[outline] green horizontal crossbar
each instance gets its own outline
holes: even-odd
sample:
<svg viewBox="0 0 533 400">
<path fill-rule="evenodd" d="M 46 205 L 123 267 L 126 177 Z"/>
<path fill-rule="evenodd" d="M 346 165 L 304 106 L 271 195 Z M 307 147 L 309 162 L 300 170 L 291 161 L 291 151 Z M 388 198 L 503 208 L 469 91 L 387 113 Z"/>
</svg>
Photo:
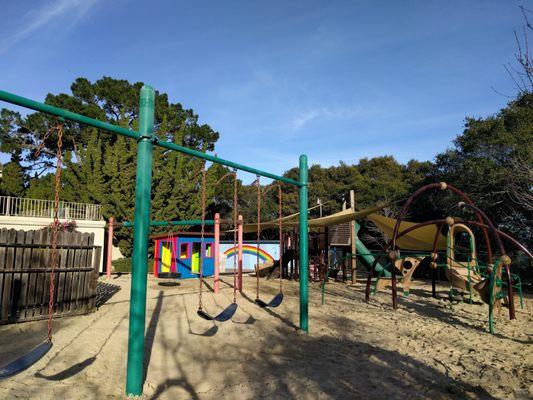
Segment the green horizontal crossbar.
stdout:
<svg viewBox="0 0 533 400">
<path fill-rule="evenodd" d="M 280 176 L 264 171 L 260 170 L 210 155 L 202 152 L 178 145 L 173 143 L 157 139 L 156 144 L 167 149 L 173 150 L 220 164 L 254 174 L 259 175 L 279 181 L 299 187 L 302 186 L 298 181 L 288 178 Z"/>
<path fill-rule="evenodd" d="M 0 90 L 0 100 L 1 100 L 37 111 L 80 123 L 132 138 L 137 139 L 139 134 L 135 131 L 104 122 L 56 107 L 42 103 Z"/>
<path fill-rule="evenodd" d="M 0 90 L 0 100 L 41 112 L 101 129 L 131 138 L 136 139 L 140 138 L 138 132 L 74 113 L 63 109 L 39 102 L 20 96 L 4 91 Z M 240 170 L 269 178 L 299 187 L 302 186 L 300 182 L 292 179 L 280 176 L 264 171 L 213 156 L 205 153 L 169 142 L 158 139 L 154 142 L 161 147 L 176 151 Z"/>
<path fill-rule="evenodd" d="M 150 221 L 150 226 L 153 227 L 176 226 L 195 226 L 202 225 L 202 220 L 182 220 L 180 221 Z M 133 227 L 135 222 L 131 221 L 125 221 L 122 223 L 122 227 Z M 204 225 L 210 226 L 214 225 L 214 220 L 205 220 Z"/>
</svg>

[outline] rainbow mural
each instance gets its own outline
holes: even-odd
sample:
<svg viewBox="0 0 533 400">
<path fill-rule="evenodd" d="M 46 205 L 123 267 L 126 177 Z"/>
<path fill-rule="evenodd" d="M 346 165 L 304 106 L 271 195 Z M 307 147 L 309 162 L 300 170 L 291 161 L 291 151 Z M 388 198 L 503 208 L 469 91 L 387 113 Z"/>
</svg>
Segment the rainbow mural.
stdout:
<svg viewBox="0 0 533 400">
<path fill-rule="evenodd" d="M 279 244 L 273 243 L 264 243 L 259 246 L 259 250 L 256 244 L 244 243 L 243 246 L 243 271 L 247 272 L 251 272 L 255 270 L 255 266 L 259 256 L 259 264 L 272 264 L 279 256 Z M 233 271 L 234 263 L 238 253 L 238 247 L 234 247 L 232 243 L 220 243 L 220 273 L 229 273 Z"/>
<path fill-rule="evenodd" d="M 259 255 L 259 259 L 263 262 L 273 263 L 275 258 L 266 251 L 262 248 L 259 248 L 255 246 L 243 244 L 243 255 L 252 255 L 256 257 Z M 232 247 L 224 251 L 224 255 L 228 258 L 236 255 L 238 251 L 238 247 Z"/>
</svg>

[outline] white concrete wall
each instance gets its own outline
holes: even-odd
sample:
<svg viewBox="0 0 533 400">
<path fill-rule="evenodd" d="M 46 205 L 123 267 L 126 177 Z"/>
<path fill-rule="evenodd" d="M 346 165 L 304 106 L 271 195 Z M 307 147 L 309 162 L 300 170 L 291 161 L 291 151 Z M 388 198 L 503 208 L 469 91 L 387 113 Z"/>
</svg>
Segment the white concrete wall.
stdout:
<svg viewBox="0 0 533 400">
<path fill-rule="evenodd" d="M 15 216 L 0 216 L 0 228 L 14 229 L 19 230 L 37 230 L 49 225 L 53 222 L 52 218 L 25 217 Z M 105 229 L 106 221 L 101 221 L 76 220 L 77 227 L 76 230 L 85 233 L 94 233 L 94 246 L 101 246 L 101 253 L 99 267 L 100 272 L 103 272 L 104 268 L 103 264 L 104 256 L 104 249 Z M 115 249 L 113 249 L 113 259 L 115 259 Z M 116 249 L 120 255 L 120 251 Z"/>
<path fill-rule="evenodd" d="M 112 249 L 112 253 L 111 258 L 112 260 L 116 260 L 119 259 L 124 258 L 124 256 L 121 252 L 119 247 L 113 246 Z"/>
</svg>

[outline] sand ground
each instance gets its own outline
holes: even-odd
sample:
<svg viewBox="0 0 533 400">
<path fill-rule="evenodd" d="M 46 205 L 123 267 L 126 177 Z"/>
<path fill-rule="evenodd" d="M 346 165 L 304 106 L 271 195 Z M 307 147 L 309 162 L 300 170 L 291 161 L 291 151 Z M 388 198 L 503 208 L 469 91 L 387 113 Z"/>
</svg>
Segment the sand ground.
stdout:
<svg viewBox="0 0 533 400">
<path fill-rule="evenodd" d="M 505 308 L 496 323 L 496 335 L 487 334 L 487 305 L 455 304 L 451 310 L 447 301 L 431 298 L 428 284 L 416 284 L 409 298 L 400 300 L 400 309 L 394 312 L 390 305 L 390 295 L 384 292 L 373 297 L 369 303 L 364 302 L 364 287 L 362 281 L 354 287 L 339 282 L 327 285 L 326 305 L 321 306 L 319 284 L 310 285 L 310 331 L 307 335 L 297 330 L 299 310 L 297 282 L 284 282 L 285 302 L 276 309 L 260 309 L 252 302 L 255 295 L 255 278 L 245 278 L 245 296 L 238 296 L 239 308 L 232 321 L 217 324 L 197 318 L 197 281 L 184 281 L 180 287 L 162 287 L 150 276 L 148 286 L 145 359 L 147 368 L 143 394 L 146 399 L 478 399 L 533 399 L 533 299 L 527 298 L 524 311 L 517 307 L 517 319 L 509 322 Z M 60 319 L 55 324 L 54 347 L 42 360 L 21 374 L 0 382 L 0 399 L 124 399 L 128 327 L 130 276 L 122 276 L 108 281 L 101 277 L 100 286 L 113 296 L 90 315 Z M 41 340 L 45 331 L 45 321 L 0 327 L 0 365 Z M 232 298 L 232 277 L 225 277 L 220 294 L 205 293 L 203 298 L 207 311 L 215 313 L 230 303 Z M 277 293 L 277 282 L 261 280 L 262 297 L 268 300 Z"/>
</svg>

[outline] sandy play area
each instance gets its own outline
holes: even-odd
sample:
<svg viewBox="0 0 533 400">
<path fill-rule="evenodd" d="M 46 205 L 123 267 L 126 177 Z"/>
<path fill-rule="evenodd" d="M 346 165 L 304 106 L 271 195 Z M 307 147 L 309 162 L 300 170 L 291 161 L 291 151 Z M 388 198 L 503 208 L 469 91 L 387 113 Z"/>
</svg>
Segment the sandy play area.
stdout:
<svg viewBox="0 0 533 400">
<path fill-rule="evenodd" d="M 187 280 L 178 287 L 162 287 L 150 276 L 149 281 L 145 359 L 147 368 L 144 389 L 146 399 L 470 399 L 533 399 L 533 334 L 532 299 L 528 297 L 524 311 L 517 307 L 517 321 L 508 321 L 505 308 L 496 323 L 497 335 L 487 334 L 487 305 L 456 304 L 451 311 L 447 302 L 430 298 L 428 286 L 416 285 L 408 299 L 401 299 L 399 311 L 392 312 L 388 293 L 381 293 L 365 304 L 363 282 L 354 287 L 339 283 L 328 284 L 326 306 L 320 306 L 319 284 L 312 284 L 310 291 L 310 335 L 298 332 L 298 282 L 285 282 L 285 300 L 279 308 L 268 310 L 260 309 L 253 303 L 255 278 L 247 277 L 245 281 L 245 297 L 238 297 L 239 309 L 231 322 L 217 324 L 197 318 L 197 281 Z M 108 300 L 93 314 L 59 320 L 55 324 L 54 347 L 42 360 L 21 374 L 0 382 L 0 399 L 105 399 L 124 398 L 130 276 L 122 276 L 108 281 L 101 277 L 100 290 L 107 293 Z M 0 352 L 2 364 L 41 339 L 46 331 L 44 321 L 0 327 Z M 225 277 L 220 294 L 205 293 L 204 300 L 207 311 L 215 313 L 230 303 L 232 294 L 231 277 Z M 262 281 L 262 292 L 267 300 L 276 293 L 277 281 Z"/>
</svg>

